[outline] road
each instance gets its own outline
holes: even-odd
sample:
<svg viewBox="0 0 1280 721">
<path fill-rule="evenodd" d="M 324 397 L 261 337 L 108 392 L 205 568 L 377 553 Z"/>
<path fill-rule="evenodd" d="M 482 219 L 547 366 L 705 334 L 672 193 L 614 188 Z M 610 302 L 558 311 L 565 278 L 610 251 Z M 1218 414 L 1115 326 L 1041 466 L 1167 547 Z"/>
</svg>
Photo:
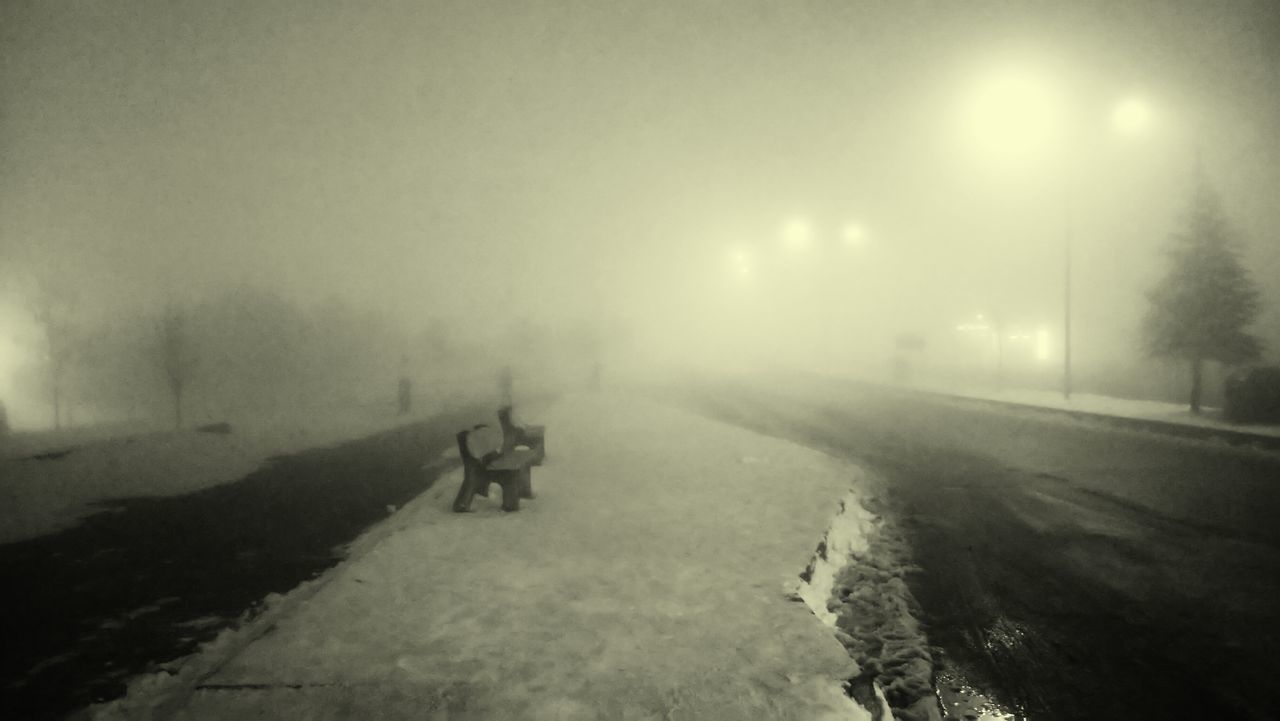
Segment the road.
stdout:
<svg viewBox="0 0 1280 721">
<path fill-rule="evenodd" d="M 429 487 L 446 465 L 422 466 L 455 443 L 453 433 L 484 418 L 478 409 L 465 409 L 345 444 L 275 458 L 245 479 L 179 497 L 124 499 L 69 530 L 0 547 L 0 634 L 4 648 L 0 669 L 0 719 L 55 719 L 90 703 L 120 697 L 131 675 L 161 670 L 168 661 L 190 654 L 272 593 L 284 593 L 343 560 L 342 546 L 388 514 L 388 506 L 402 505 Z"/>
<path fill-rule="evenodd" d="M 1041 412 L 994 409 L 988 405 L 830 380 L 704 381 L 680 390 L 683 400 L 708 415 L 800 442 L 858 462 L 881 479 L 889 512 L 911 544 L 918 570 L 907 579 L 923 609 L 931 643 L 943 649 L 946 679 L 963 679 L 1012 714 L 1038 721 L 1083 719 L 1200 718 L 1276 719 L 1280 712 L 1274 689 L 1280 626 L 1280 455 L 1118 429 Z M 951 698 L 948 682 L 939 684 L 945 702 Z"/>
</svg>

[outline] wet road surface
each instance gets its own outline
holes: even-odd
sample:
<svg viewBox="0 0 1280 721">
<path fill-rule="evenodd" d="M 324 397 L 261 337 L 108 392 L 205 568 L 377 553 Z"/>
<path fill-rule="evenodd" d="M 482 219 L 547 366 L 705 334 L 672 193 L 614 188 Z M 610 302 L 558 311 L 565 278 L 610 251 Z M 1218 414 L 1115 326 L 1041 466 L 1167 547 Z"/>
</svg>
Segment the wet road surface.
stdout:
<svg viewBox="0 0 1280 721">
<path fill-rule="evenodd" d="M 483 414 L 470 408 L 334 447 L 274 458 L 245 479 L 180 497 L 124 499 L 66 531 L 0 547 L 0 642 L 4 648 L 0 677 L 0 719 L 55 719 L 90 703 L 120 697 L 130 676 L 162 669 L 165 662 L 193 652 L 270 593 L 284 593 L 342 560 L 342 547 L 375 522 L 427 489 L 448 465 L 423 469 L 423 464 L 455 444 L 454 431 L 478 421 Z"/>
<path fill-rule="evenodd" d="M 1180 718 L 1280 719 L 1274 681 L 1280 668 L 1275 652 L 1280 646 L 1280 455 L 1117 429 L 1040 412 L 993 409 L 986 405 L 832 381 L 773 381 L 767 382 L 702 383 L 681 392 L 686 401 L 709 415 L 857 460 L 883 480 L 890 509 L 910 542 L 919 571 L 908 582 L 924 610 L 932 644 L 944 649 L 944 665 L 1014 714 L 1034 720 Z"/>
</svg>

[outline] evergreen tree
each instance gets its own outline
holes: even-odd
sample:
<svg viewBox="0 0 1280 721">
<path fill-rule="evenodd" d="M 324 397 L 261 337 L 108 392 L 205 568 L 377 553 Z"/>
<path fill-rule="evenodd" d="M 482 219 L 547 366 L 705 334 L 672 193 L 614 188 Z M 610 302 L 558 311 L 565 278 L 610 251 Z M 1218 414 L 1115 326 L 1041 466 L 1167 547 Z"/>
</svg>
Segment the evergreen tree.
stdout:
<svg viewBox="0 0 1280 721">
<path fill-rule="evenodd" d="M 1147 350 L 1154 356 L 1181 360 L 1189 364 L 1191 383 L 1189 403 L 1192 412 L 1200 412 L 1204 363 L 1208 361 L 1236 364 L 1256 359 L 1261 352 L 1260 341 L 1246 330 L 1258 312 L 1258 294 L 1240 261 L 1233 236 L 1217 194 L 1198 166 L 1186 227 L 1171 236 L 1166 252 L 1170 262 L 1168 273 L 1147 295 L 1150 302 L 1144 325 Z"/>
</svg>

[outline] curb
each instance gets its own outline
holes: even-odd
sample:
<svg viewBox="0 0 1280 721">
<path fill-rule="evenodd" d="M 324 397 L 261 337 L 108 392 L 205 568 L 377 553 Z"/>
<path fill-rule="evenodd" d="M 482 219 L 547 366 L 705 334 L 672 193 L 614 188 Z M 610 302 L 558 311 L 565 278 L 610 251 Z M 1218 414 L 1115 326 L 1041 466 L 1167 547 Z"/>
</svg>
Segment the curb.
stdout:
<svg viewBox="0 0 1280 721">
<path fill-rule="evenodd" d="M 1191 425 L 1151 419 L 1133 418 L 1086 411 L 975 397 L 930 390 L 896 387 L 898 391 L 1019 410 L 1030 410 L 1100 422 L 1113 426 L 1199 440 L 1221 440 L 1233 446 L 1248 447 L 1269 451 L 1280 451 L 1280 437 L 1221 428 Z"/>
</svg>

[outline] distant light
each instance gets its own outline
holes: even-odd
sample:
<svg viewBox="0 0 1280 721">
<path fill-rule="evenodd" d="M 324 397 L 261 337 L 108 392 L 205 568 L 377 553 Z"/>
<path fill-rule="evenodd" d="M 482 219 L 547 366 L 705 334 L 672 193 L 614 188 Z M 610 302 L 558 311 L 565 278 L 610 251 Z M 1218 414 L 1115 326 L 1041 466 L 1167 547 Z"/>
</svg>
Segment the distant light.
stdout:
<svg viewBox="0 0 1280 721">
<path fill-rule="evenodd" d="M 842 236 L 846 244 L 852 246 L 860 245 L 865 239 L 865 232 L 862 226 L 850 223 L 844 226 L 842 230 Z"/>
<path fill-rule="evenodd" d="M 1046 361 L 1050 359 L 1050 336 L 1047 328 L 1041 328 L 1037 330 L 1036 337 L 1035 356 L 1038 361 Z"/>
<path fill-rule="evenodd" d="M 12 377 L 21 364 L 20 349 L 17 343 L 6 337 L 0 335 L 0 401 L 11 393 L 13 382 Z"/>
<path fill-rule="evenodd" d="M 19 389 L 19 382 L 16 376 L 22 367 L 36 358 L 36 351 L 20 341 L 23 335 L 34 335 L 38 330 L 29 314 L 16 305 L 0 301 L 0 402 L 9 400 L 8 410 L 10 423 L 14 423 L 13 393 Z"/>
<path fill-rule="evenodd" d="M 1112 114 L 1112 124 L 1118 131 L 1128 134 L 1136 134 L 1146 129 L 1150 123 L 1151 113 L 1149 106 L 1141 100 L 1136 98 L 1129 98 L 1117 105 Z"/>
<path fill-rule="evenodd" d="M 784 242 L 788 247 L 795 248 L 802 248 L 808 246 L 812 237 L 812 232 L 811 227 L 808 221 L 802 218 L 793 218 L 785 223 L 782 230 L 782 237 Z"/>
</svg>

